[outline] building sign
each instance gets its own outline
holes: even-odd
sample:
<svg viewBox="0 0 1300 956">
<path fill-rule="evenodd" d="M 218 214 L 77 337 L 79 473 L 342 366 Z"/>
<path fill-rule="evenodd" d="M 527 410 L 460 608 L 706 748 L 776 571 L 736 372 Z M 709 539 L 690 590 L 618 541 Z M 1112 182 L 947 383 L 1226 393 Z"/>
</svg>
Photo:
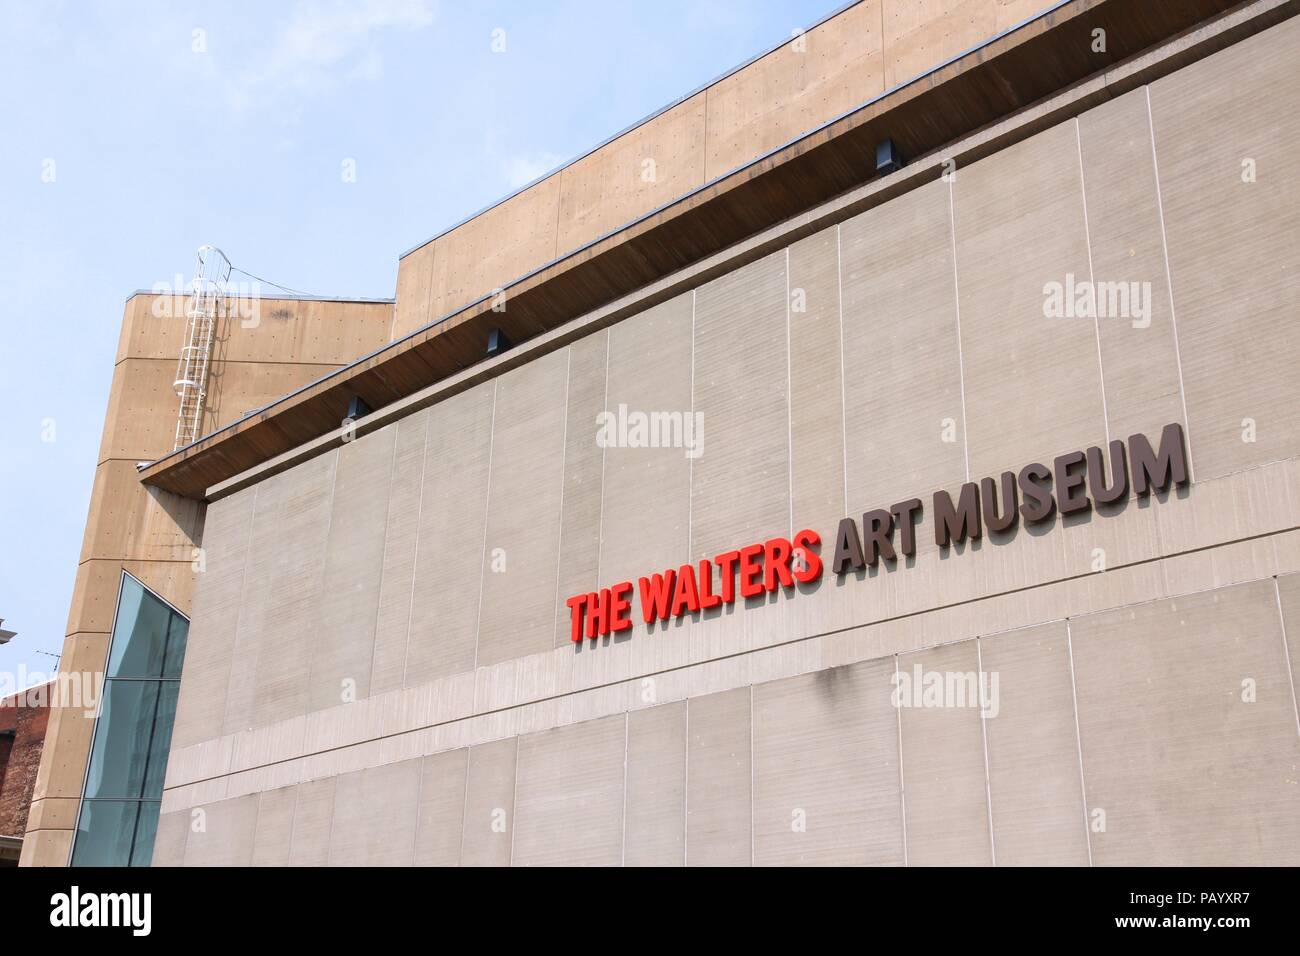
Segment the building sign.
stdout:
<svg viewBox="0 0 1300 956">
<path fill-rule="evenodd" d="M 915 555 L 917 537 L 926 527 L 926 510 L 918 497 L 841 520 L 830 540 L 811 529 L 799 530 L 791 539 L 776 537 L 642 577 L 568 598 L 572 642 L 598 638 L 632 629 L 634 608 L 646 625 L 781 590 L 791 591 L 819 580 L 828 565 L 836 576 Z M 1109 442 L 1108 454 L 1096 446 L 1056 457 L 1050 466 L 1038 462 L 962 485 L 956 497 L 942 489 L 933 495 L 929 511 L 929 530 L 940 550 L 982 537 L 984 531 L 1008 533 L 1023 521 L 1027 526 L 1090 510 L 1095 505 L 1115 505 L 1131 495 L 1141 497 L 1189 484 L 1184 434 L 1180 423 L 1165 425 L 1157 448 L 1142 434 Z"/>
</svg>

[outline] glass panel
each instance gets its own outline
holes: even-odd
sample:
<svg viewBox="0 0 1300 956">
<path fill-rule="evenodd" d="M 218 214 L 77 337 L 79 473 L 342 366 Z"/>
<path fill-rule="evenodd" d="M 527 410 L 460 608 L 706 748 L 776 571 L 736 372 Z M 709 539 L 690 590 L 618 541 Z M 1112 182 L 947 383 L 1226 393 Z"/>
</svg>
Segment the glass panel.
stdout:
<svg viewBox="0 0 1300 956">
<path fill-rule="evenodd" d="M 144 589 L 134 578 L 124 575 L 117 617 L 115 621 L 107 677 L 162 677 L 168 630 L 172 612 L 164 603 Z"/>
<path fill-rule="evenodd" d="M 161 799 L 180 685 L 179 681 L 167 681 L 158 683 L 159 691 L 157 714 L 150 744 L 142 794 L 145 799 Z"/>
<path fill-rule="evenodd" d="M 85 797 L 138 798 L 145 796 L 144 785 L 161 683 L 157 681 L 107 680 L 104 685 L 104 697 L 96 730 L 85 791 Z"/>
<path fill-rule="evenodd" d="M 188 621 L 129 575 L 123 574 L 119 605 L 110 644 L 108 671 L 95 732 L 72 857 L 74 865 L 123 866 L 149 866 L 151 861 L 187 639 Z"/>
<path fill-rule="evenodd" d="M 128 864 L 136 828 L 138 803 L 129 801 L 83 801 L 71 862 L 73 866 L 124 866 Z"/>
<path fill-rule="evenodd" d="M 171 616 L 170 630 L 165 657 L 163 676 L 167 678 L 179 680 L 181 676 L 187 640 L 188 622 L 185 618 L 173 612 Z"/>
<path fill-rule="evenodd" d="M 160 810 L 160 802 L 144 802 L 139 805 L 139 812 L 136 828 L 135 844 L 132 851 L 129 865 L 135 867 L 150 867 Z"/>
</svg>

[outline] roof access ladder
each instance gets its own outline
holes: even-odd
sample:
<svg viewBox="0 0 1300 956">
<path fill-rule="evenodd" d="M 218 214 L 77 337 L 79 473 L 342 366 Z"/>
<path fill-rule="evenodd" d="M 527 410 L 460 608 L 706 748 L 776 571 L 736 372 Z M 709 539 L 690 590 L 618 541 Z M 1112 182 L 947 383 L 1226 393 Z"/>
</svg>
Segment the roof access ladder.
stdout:
<svg viewBox="0 0 1300 956">
<path fill-rule="evenodd" d="M 174 386 L 180 400 L 174 450 L 179 450 L 200 438 L 212 350 L 214 345 L 217 316 L 224 299 L 231 270 L 231 263 L 222 251 L 214 246 L 206 245 L 198 248 L 195 275 L 190 287 L 186 316 L 187 325 L 184 344 L 181 349 Z"/>
</svg>

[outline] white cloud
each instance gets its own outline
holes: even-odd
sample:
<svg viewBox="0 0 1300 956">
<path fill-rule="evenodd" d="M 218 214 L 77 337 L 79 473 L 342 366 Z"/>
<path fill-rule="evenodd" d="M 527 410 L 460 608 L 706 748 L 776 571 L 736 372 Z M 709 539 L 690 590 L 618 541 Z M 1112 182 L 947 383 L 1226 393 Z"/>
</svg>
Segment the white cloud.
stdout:
<svg viewBox="0 0 1300 956">
<path fill-rule="evenodd" d="M 255 102 L 291 92 L 312 95 L 327 91 L 343 79 L 374 79 L 381 75 L 383 62 L 376 36 L 382 30 L 419 30 L 433 23 L 434 0 L 298 0 L 291 19 L 258 65 L 242 74 L 232 88 L 232 106 L 241 111 Z"/>
</svg>

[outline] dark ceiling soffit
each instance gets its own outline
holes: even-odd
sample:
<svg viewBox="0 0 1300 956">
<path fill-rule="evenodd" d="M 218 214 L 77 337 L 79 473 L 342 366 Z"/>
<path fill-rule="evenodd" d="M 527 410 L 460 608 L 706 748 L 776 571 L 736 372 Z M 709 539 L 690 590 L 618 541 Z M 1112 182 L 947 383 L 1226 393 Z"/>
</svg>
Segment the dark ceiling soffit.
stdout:
<svg viewBox="0 0 1300 956">
<path fill-rule="evenodd" d="M 1134 4 L 1129 0 L 1072 0 L 959 58 L 695 192 L 512 283 L 506 313 L 492 312 L 486 297 L 373 352 L 150 465 L 140 474 L 143 482 L 190 497 L 203 498 L 207 488 L 339 427 L 351 396 L 359 395 L 377 409 L 483 360 L 489 327 L 499 327 L 517 343 L 615 300 L 874 179 L 875 142 L 892 137 L 905 156 L 922 157 L 1136 55 L 1237 5 L 1227 0 L 1185 0 L 1176 4 Z M 1091 52 L 1092 30 L 1106 28 L 1109 46 L 1105 55 Z"/>
</svg>

